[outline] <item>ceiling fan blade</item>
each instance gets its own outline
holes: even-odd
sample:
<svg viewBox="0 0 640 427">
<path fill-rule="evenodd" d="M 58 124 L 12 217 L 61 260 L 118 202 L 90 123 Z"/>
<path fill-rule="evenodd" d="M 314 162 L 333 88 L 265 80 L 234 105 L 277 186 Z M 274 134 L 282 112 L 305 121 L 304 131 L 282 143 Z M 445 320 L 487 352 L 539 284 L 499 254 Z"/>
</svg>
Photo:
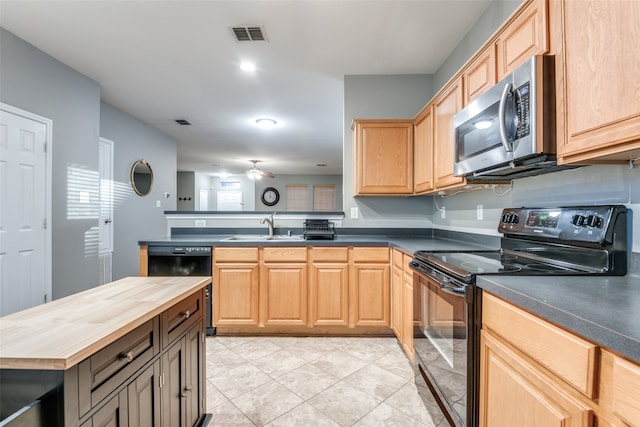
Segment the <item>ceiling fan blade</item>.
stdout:
<svg viewBox="0 0 640 427">
<path fill-rule="evenodd" d="M 259 170 L 258 169 L 258 173 L 262 176 L 272 178 L 276 177 L 270 172 L 267 172 Z"/>
</svg>

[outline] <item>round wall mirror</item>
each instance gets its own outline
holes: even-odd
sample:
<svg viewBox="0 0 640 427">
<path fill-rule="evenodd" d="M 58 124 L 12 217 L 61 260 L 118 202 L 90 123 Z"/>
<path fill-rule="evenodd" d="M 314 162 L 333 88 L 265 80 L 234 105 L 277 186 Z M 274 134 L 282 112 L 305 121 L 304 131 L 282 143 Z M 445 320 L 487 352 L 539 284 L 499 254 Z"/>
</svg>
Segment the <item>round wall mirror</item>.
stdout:
<svg viewBox="0 0 640 427">
<path fill-rule="evenodd" d="M 133 165 L 131 169 L 130 179 L 133 190 L 140 196 L 145 196 L 149 194 L 153 186 L 153 172 L 149 164 L 146 160 L 138 160 Z"/>
</svg>

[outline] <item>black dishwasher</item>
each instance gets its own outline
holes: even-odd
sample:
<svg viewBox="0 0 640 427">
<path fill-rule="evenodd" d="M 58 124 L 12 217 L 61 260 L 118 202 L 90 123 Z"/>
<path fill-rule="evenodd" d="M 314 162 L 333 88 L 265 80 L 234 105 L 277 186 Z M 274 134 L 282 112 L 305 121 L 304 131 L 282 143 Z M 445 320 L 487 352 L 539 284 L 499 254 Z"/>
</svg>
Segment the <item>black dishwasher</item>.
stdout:
<svg viewBox="0 0 640 427">
<path fill-rule="evenodd" d="M 182 246 L 178 247 L 166 246 L 148 246 L 148 276 L 212 276 L 212 248 L 209 246 Z M 210 283 L 206 289 L 206 334 L 210 336 L 215 335 L 216 330 L 212 323 L 212 286 Z"/>
</svg>

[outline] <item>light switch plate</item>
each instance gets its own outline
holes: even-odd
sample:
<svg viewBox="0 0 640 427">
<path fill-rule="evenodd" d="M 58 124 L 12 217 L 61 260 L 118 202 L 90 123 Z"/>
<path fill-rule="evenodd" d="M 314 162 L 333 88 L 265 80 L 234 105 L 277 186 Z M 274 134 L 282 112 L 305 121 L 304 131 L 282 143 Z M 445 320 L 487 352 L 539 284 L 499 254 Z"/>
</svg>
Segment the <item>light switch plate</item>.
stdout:
<svg viewBox="0 0 640 427">
<path fill-rule="evenodd" d="M 359 216 L 359 211 L 357 207 L 352 207 L 351 210 L 351 215 L 350 215 L 352 219 L 357 219 Z"/>
<path fill-rule="evenodd" d="M 443 206 L 443 207 L 439 209 L 441 217 L 441 219 L 445 219 L 446 217 L 446 213 L 445 206 Z"/>
<path fill-rule="evenodd" d="M 483 220 L 483 205 L 478 203 L 476 212 L 477 214 L 477 220 Z"/>
</svg>

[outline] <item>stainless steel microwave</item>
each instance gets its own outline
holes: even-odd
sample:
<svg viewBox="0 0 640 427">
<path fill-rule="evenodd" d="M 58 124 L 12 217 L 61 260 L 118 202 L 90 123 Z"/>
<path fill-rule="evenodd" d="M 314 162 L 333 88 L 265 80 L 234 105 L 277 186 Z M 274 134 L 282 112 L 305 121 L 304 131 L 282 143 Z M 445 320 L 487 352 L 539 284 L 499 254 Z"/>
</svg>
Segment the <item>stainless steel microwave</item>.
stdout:
<svg viewBox="0 0 640 427">
<path fill-rule="evenodd" d="M 554 60 L 553 56 L 538 55 L 532 57 L 493 87 L 468 105 L 454 116 L 454 174 L 458 176 L 463 175 L 470 181 L 505 180 L 543 173 L 565 168 L 557 166 L 555 155 L 556 149 Z"/>
</svg>

